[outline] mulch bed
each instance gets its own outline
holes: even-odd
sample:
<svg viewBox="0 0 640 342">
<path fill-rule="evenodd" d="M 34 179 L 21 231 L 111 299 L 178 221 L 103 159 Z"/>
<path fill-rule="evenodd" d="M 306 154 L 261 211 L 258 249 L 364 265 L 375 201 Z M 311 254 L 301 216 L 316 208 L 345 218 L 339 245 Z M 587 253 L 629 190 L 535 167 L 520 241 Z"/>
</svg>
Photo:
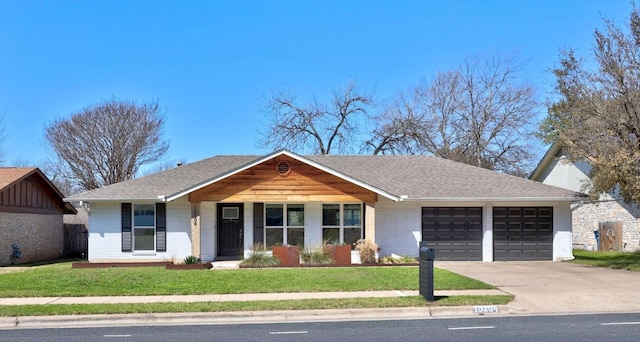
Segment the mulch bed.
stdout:
<svg viewBox="0 0 640 342">
<path fill-rule="evenodd" d="M 186 270 L 209 269 L 212 267 L 211 263 L 193 264 L 174 264 L 170 262 L 140 262 L 102 263 L 80 262 L 72 263 L 72 268 L 105 268 L 128 267 L 164 267 L 169 270 Z"/>
<path fill-rule="evenodd" d="M 99 268 L 122 267 L 164 267 L 170 264 L 169 262 L 137 262 L 123 263 L 125 262 L 117 263 L 118 262 L 110 263 L 104 263 L 82 262 L 78 262 L 76 263 L 72 263 L 72 268 Z"/>
</svg>

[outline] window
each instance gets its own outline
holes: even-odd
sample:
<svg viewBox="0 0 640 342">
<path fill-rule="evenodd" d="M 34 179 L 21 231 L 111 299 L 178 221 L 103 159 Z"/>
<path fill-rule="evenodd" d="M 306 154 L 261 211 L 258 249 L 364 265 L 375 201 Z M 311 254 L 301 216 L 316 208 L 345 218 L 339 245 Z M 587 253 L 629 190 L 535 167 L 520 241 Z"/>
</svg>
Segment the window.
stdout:
<svg viewBox="0 0 640 342">
<path fill-rule="evenodd" d="M 155 204 L 133 204 L 134 250 L 141 251 L 155 250 Z"/>
<path fill-rule="evenodd" d="M 335 244 L 350 244 L 354 249 L 354 245 L 362 236 L 362 218 L 361 216 L 362 208 L 361 204 L 324 204 L 322 213 L 323 223 L 323 241 Z"/>
<path fill-rule="evenodd" d="M 304 246 L 304 204 L 265 204 L 265 246 L 270 247 L 276 245 L 293 245 Z"/>
<path fill-rule="evenodd" d="M 231 220 L 235 219 L 235 220 L 239 219 L 239 208 L 237 207 L 223 207 L 222 210 L 222 218 L 226 220 Z"/>
</svg>

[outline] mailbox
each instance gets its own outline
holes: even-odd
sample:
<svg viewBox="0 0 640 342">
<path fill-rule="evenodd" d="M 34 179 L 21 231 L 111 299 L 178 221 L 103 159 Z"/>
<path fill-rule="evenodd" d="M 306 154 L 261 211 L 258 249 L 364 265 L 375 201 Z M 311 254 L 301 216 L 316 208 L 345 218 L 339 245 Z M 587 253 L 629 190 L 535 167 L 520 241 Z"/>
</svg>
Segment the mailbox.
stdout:
<svg viewBox="0 0 640 342">
<path fill-rule="evenodd" d="M 435 256 L 435 250 L 427 246 L 423 246 L 421 243 L 421 246 L 419 250 L 419 258 L 423 260 L 434 260 Z"/>
<path fill-rule="evenodd" d="M 422 241 L 419 246 L 419 289 L 420 295 L 424 297 L 427 301 L 432 302 L 435 300 L 434 293 L 434 268 L 435 250 L 429 247 L 426 242 Z"/>
</svg>

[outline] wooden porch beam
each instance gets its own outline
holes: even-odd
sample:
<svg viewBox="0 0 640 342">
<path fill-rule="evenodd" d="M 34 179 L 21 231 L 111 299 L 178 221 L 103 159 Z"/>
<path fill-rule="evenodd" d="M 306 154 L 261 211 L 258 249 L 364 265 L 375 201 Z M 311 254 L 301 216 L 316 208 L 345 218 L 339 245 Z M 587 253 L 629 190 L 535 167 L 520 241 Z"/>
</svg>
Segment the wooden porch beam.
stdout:
<svg viewBox="0 0 640 342">
<path fill-rule="evenodd" d="M 191 205 L 191 254 L 196 257 L 201 258 L 201 202 L 193 202 Z"/>
<path fill-rule="evenodd" d="M 375 243 L 375 202 L 365 202 L 365 237 Z"/>
</svg>

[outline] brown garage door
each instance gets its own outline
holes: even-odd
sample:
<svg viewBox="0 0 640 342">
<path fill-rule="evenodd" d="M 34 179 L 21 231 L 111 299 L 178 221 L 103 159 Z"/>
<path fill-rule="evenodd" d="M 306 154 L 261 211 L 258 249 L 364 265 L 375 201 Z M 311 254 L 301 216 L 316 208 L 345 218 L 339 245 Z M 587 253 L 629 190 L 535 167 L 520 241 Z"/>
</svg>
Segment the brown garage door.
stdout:
<svg viewBox="0 0 640 342">
<path fill-rule="evenodd" d="M 482 261 L 482 208 L 470 207 L 422 207 L 422 240 L 428 242 L 429 246 L 435 250 L 436 260 L 467 260 Z"/>
<path fill-rule="evenodd" d="M 553 244 L 553 207 L 494 207 L 493 212 L 494 256 L 494 260 L 499 261 L 532 260 L 552 260 Z"/>
</svg>

